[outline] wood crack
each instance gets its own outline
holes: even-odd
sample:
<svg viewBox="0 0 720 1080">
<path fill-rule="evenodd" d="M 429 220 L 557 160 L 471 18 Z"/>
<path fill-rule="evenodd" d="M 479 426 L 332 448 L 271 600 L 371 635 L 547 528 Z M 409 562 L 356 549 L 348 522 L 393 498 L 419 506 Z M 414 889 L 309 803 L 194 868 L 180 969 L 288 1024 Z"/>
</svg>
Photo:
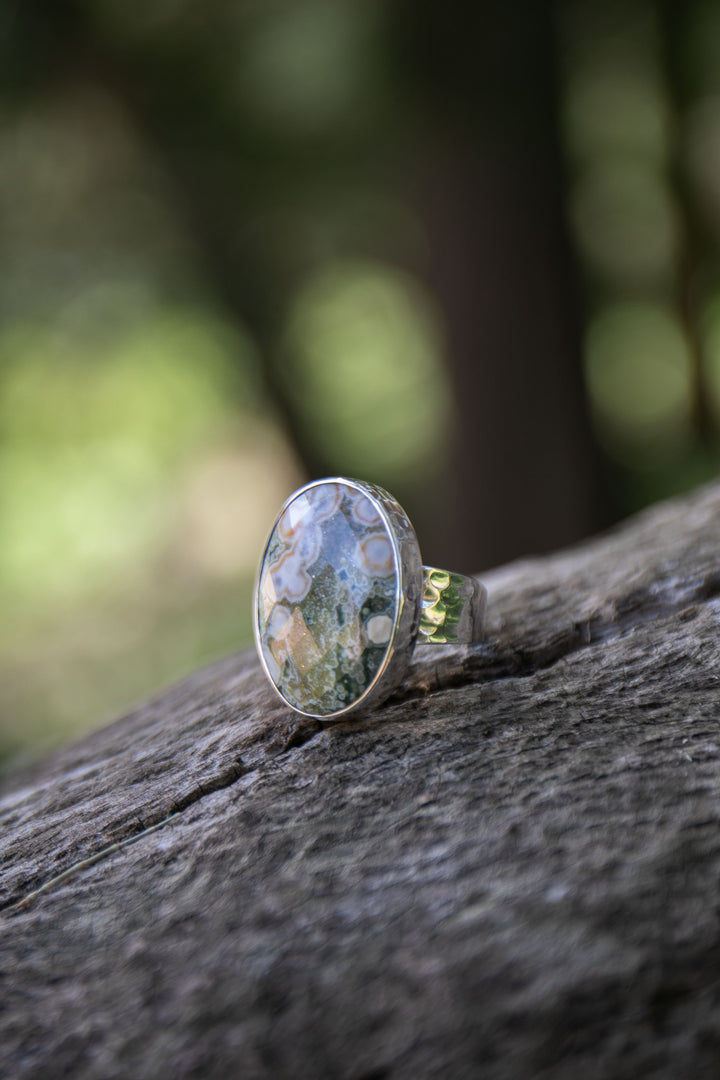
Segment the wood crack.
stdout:
<svg viewBox="0 0 720 1080">
<path fill-rule="evenodd" d="M 22 888 L 0 903 L 0 912 L 14 913 L 21 911 L 39 897 L 53 888 L 62 884 L 69 878 L 115 853 L 157 831 L 180 817 L 184 811 L 217 791 L 229 788 L 239 780 L 258 769 L 244 765 L 242 758 L 238 759 L 212 777 L 203 777 L 202 782 L 196 781 L 188 790 L 173 801 L 169 814 L 163 815 L 157 820 L 148 822 L 137 816 L 141 830 L 108 845 L 74 863 L 24 895 Z M 278 756 L 300 747 L 315 737 L 322 729 L 322 724 L 310 721 L 292 725 L 284 733 L 274 756 Z"/>
<path fill-rule="evenodd" d="M 23 910 L 38 897 L 64 882 L 69 878 L 146 837 L 178 819 L 185 810 L 213 793 L 229 787 L 254 770 L 243 765 L 242 758 L 237 761 L 214 776 L 197 783 L 189 790 L 173 802 L 170 813 L 149 824 L 138 816 L 140 830 L 110 844 L 89 855 L 78 860 L 24 895 L 22 888 L 0 903 L 0 912 L 14 913 Z"/>
<path fill-rule="evenodd" d="M 55 875 L 20 899 L 13 898 L 0 905 L 0 911 L 6 911 L 11 914 L 22 911 L 41 895 L 62 884 L 75 875 L 157 831 L 169 824 L 180 816 L 179 812 L 175 812 L 155 824 L 145 828 L 141 831 L 105 847 L 91 855 L 79 860 L 59 873 Z"/>
</svg>

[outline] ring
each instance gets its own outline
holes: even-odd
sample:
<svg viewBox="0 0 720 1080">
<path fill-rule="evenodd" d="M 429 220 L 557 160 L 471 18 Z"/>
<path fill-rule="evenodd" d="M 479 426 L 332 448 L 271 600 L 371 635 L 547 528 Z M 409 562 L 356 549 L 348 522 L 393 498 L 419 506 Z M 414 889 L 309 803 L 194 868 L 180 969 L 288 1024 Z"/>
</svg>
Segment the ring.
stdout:
<svg viewBox="0 0 720 1080">
<path fill-rule="evenodd" d="M 408 517 L 393 496 L 374 484 L 345 478 L 330 478 L 313 482 L 296 491 L 281 508 L 263 552 L 255 588 L 254 625 L 257 650 L 266 675 L 283 701 L 301 714 L 324 720 L 334 720 L 354 710 L 381 703 L 405 677 L 415 644 L 472 643 L 479 640 L 486 597 L 485 588 L 473 578 L 422 565 L 418 541 Z"/>
</svg>

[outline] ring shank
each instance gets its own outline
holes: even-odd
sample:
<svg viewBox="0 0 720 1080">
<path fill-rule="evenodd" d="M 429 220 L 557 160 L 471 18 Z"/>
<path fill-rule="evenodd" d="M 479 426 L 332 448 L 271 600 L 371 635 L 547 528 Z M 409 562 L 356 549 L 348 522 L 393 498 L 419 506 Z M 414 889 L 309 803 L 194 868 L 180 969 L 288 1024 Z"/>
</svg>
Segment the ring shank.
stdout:
<svg viewBox="0 0 720 1080">
<path fill-rule="evenodd" d="M 423 594 L 421 615 L 416 644 L 471 644 L 480 641 L 486 600 L 486 590 L 477 579 L 435 568 L 423 566 Z"/>
</svg>

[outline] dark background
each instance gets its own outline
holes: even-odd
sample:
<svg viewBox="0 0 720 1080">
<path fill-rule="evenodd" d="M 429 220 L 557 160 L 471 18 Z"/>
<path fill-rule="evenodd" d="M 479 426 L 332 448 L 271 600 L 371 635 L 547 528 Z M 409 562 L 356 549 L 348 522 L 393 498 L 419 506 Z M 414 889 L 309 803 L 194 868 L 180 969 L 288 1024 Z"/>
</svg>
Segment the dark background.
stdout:
<svg viewBox="0 0 720 1080">
<path fill-rule="evenodd" d="M 716 3 L 499 2 L 440 3 L 423 0 L 3 0 L 0 17 L 0 758 L 38 752 L 200 664 L 251 640 L 250 594 L 263 539 L 282 500 L 305 479 L 340 473 L 379 482 L 401 499 L 416 525 L 426 562 L 471 572 L 575 541 L 645 504 L 716 475 L 720 458 L 720 6 Z"/>
</svg>

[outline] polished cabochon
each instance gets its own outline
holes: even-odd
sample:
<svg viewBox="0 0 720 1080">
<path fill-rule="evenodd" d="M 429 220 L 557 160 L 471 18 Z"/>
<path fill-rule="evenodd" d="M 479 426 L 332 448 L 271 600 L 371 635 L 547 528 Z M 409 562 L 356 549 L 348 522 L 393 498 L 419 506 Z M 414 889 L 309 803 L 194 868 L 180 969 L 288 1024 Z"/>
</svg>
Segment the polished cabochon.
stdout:
<svg viewBox="0 0 720 1080">
<path fill-rule="evenodd" d="M 282 699 L 300 713 L 326 720 L 338 718 L 350 710 L 381 702 L 403 678 L 410 660 L 421 613 L 423 577 L 422 561 L 415 532 L 402 507 L 390 494 L 370 483 L 333 477 L 312 483 L 294 493 L 281 509 L 268 540 L 260 566 L 255 593 L 255 638 L 265 671 Z"/>
</svg>

